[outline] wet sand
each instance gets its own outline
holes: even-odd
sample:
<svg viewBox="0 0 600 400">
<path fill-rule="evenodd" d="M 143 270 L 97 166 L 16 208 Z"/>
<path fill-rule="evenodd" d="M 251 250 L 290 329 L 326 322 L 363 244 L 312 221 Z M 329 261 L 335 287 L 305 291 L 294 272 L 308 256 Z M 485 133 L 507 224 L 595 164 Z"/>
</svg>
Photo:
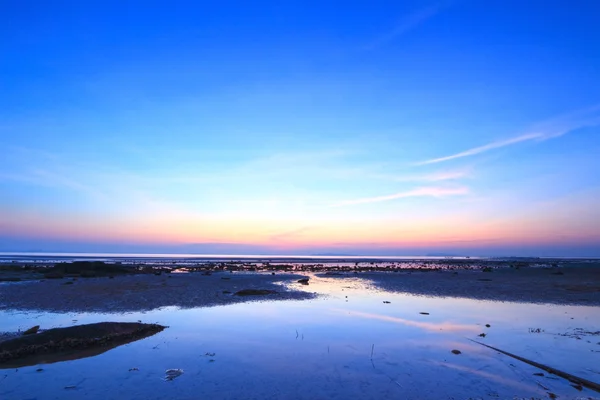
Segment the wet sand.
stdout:
<svg viewBox="0 0 600 400">
<path fill-rule="evenodd" d="M 168 306 L 175 306 L 183 308 L 206 307 L 251 301 L 298 300 L 313 298 L 313 294 L 286 288 L 277 282 L 295 282 L 303 276 L 290 274 L 234 273 L 217 273 L 210 275 L 172 273 L 158 276 L 149 274 L 96 278 L 64 279 L 2 283 L 0 287 L 0 310 L 33 310 L 55 312 L 122 312 L 145 311 Z M 252 296 L 237 296 L 233 293 L 245 289 L 260 289 L 277 291 L 275 294 Z"/>
<path fill-rule="evenodd" d="M 490 273 L 479 270 L 470 270 L 452 271 L 448 270 L 397 272 L 391 273 L 379 272 L 352 274 L 330 275 L 334 277 L 359 277 L 370 280 L 377 289 L 392 292 L 416 294 L 414 295 L 465 298 L 483 300 L 572 305 L 600 306 L 600 265 L 590 265 L 588 266 L 575 266 L 564 268 L 527 268 L 523 269 L 505 268 L 493 269 Z"/>
<path fill-rule="evenodd" d="M 32 310 L 62 312 L 76 311 L 111 312 L 144 311 L 167 306 L 177 306 L 183 308 L 204 307 L 259 300 L 301 300 L 316 297 L 310 290 L 300 290 L 297 281 L 304 275 L 287 273 L 227 272 L 216 272 L 209 276 L 197 273 L 182 274 L 176 273 L 157 275 L 148 274 L 95 278 L 64 279 L 2 283 L 0 287 L 0 310 Z M 488 272 L 481 270 L 397 270 L 393 272 L 323 272 L 315 274 L 342 279 L 346 277 L 365 279 L 380 290 L 426 296 L 456 297 L 483 300 L 594 306 L 600 304 L 600 264 L 587 264 L 583 266 L 571 266 L 563 268 L 495 268 Z M 245 289 L 257 289 L 274 290 L 278 293 L 258 296 L 235 296 L 235 292 Z"/>
</svg>

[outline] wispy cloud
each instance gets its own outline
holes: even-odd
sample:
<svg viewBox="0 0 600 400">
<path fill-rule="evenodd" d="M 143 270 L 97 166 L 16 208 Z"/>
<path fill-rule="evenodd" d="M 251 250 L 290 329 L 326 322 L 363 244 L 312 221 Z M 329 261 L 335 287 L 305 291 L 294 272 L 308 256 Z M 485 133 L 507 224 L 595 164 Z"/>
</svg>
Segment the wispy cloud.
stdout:
<svg viewBox="0 0 600 400">
<path fill-rule="evenodd" d="M 528 141 L 536 140 L 541 141 L 562 136 L 576 129 L 588 126 L 594 126 L 600 124 L 600 104 L 594 106 L 559 116 L 535 125 L 531 130 L 531 132 L 507 139 L 496 141 L 447 156 L 426 160 L 418 163 L 415 165 L 425 165 L 438 163 L 479 154 L 492 150 Z"/>
<path fill-rule="evenodd" d="M 458 195 L 463 195 L 468 193 L 469 189 L 465 187 L 444 188 L 440 187 L 423 187 L 412 190 L 389 195 L 365 198 L 343 201 L 333 205 L 337 207 L 361 204 L 382 202 L 413 197 L 444 197 Z"/>
<path fill-rule="evenodd" d="M 419 26 L 440 12 L 446 5 L 444 2 L 439 2 L 415 11 L 403 17 L 393 29 L 377 38 L 363 48 L 366 50 L 371 50 L 386 44 Z"/>
<path fill-rule="evenodd" d="M 417 165 L 424 165 L 438 163 L 479 154 L 490 150 L 499 148 L 522 142 L 537 139 L 541 139 L 545 136 L 540 133 L 531 133 L 504 140 L 489 143 L 485 145 L 473 148 L 468 150 L 444 157 L 436 158 L 417 163 Z"/>
<path fill-rule="evenodd" d="M 450 171 L 441 171 L 425 174 L 400 175 L 398 176 L 386 176 L 390 181 L 401 182 L 436 182 L 452 180 L 457 180 L 463 178 L 469 177 L 471 173 L 467 170 L 452 170 Z"/>
<path fill-rule="evenodd" d="M 105 196 L 99 191 L 94 188 L 67 177 L 47 170 L 39 169 L 33 169 L 26 173 L 20 174 L 8 174 L 0 173 L 0 180 L 11 181 L 23 183 L 30 185 L 49 187 L 62 188 L 89 195 L 99 198 L 105 198 Z"/>
</svg>

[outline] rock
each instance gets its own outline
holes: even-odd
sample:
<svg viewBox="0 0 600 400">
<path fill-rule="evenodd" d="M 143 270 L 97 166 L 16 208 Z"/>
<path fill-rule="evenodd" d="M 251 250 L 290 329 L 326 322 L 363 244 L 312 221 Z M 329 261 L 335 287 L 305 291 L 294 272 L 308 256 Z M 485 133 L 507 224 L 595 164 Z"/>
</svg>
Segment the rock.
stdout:
<svg viewBox="0 0 600 400">
<path fill-rule="evenodd" d="M 185 372 L 181 369 L 169 369 L 165 371 L 165 376 L 164 380 L 170 381 L 182 375 Z"/>
<path fill-rule="evenodd" d="M 453 349 L 451 352 L 456 355 L 462 354 L 460 353 L 462 352 L 456 349 Z"/>
<path fill-rule="evenodd" d="M 384 304 L 391 304 L 391 302 L 389 301 L 383 301 Z"/>
<path fill-rule="evenodd" d="M 62 263 L 56 263 L 54 266 L 46 275 L 51 274 L 56 274 L 57 276 L 72 275 L 78 275 L 82 277 L 88 277 L 105 276 L 119 274 L 130 274 L 135 273 L 135 269 L 117 264 L 106 263 L 102 261 L 74 261 L 70 263 L 60 262 Z"/>
<path fill-rule="evenodd" d="M 301 278 L 303 279 L 299 279 L 297 282 L 302 284 L 304 285 L 308 285 L 309 283 L 309 278 Z"/>
<path fill-rule="evenodd" d="M 489 324 L 484 325 L 488 328 L 489 328 L 492 326 Z"/>
<path fill-rule="evenodd" d="M 481 337 L 486 337 L 486 333 L 482 333 L 477 336 Z"/>
<path fill-rule="evenodd" d="M 30 335 L 35 334 L 39 331 L 40 327 L 41 326 L 37 325 L 30 328 L 23 332 L 23 335 Z"/>
<path fill-rule="evenodd" d="M 164 326 L 152 324 L 113 322 L 104 322 L 60 328 L 49 329 L 35 335 L 31 334 L 0 342 L 0 368 L 4 368 L 8 365 L 17 367 L 33 365 L 38 365 L 42 359 L 45 363 L 75 359 L 100 354 L 117 346 L 150 336 L 163 330 Z M 39 329 L 39 325 L 28 330 L 34 329 Z M 77 356 L 80 352 L 81 356 Z"/>
<path fill-rule="evenodd" d="M 276 294 L 277 294 L 277 292 L 273 290 L 259 289 L 244 289 L 235 293 L 235 295 L 240 296 L 263 295 Z"/>
<path fill-rule="evenodd" d="M 429 312 L 420 312 L 421 315 L 430 315 Z"/>
</svg>

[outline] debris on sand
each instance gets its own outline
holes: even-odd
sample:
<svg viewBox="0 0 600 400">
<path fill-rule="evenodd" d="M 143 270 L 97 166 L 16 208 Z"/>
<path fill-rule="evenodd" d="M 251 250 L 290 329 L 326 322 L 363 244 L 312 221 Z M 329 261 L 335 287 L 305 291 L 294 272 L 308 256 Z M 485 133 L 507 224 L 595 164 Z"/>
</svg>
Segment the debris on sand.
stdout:
<svg viewBox="0 0 600 400">
<path fill-rule="evenodd" d="M 169 381 L 170 381 L 182 375 L 185 372 L 181 369 L 168 369 L 165 371 L 165 375 L 164 380 Z"/>
<path fill-rule="evenodd" d="M 480 342 L 470 339 L 473 342 L 508 356 L 545 371 L 549 373 L 563 378 L 579 386 L 586 387 L 595 391 L 600 392 L 600 384 L 587 380 L 557 369 L 548 366 L 505 351 Z M 555 397 L 549 396 L 552 398 L 557 398 Z"/>
<path fill-rule="evenodd" d="M 391 302 L 389 301 L 383 301 L 384 304 L 391 304 Z"/>
<path fill-rule="evenodd" d="M 488 328 L 489 328 L 492 326 L 489 324 L 484 325 Z"/>
<path fill-rule="evenodd" d="M 276 294 L 277 294 L 277 292 L 273 290 L 259 289 L 244 289 L 235 293 L 235 295 L 240 296 L 263 295 Z"/>
<path fill-rule="evenodd" d="M 451 352 L 456 355 L 462 354 L 460 353 L 462 352 L 456 349 L 453 349 Z"/>
<path fill-rule="evenodd" d="M 308 285 L 309 283 L 309 278 L 301 278 L 303 279 L 299 279 L 297 282 L 302 284 L 304 285 Z"/>
<path fill-rule="evenodd" d="M 428 312 L 421 312 L 418 314 L 425 315 L 430 315 L 430 313 Z"/>
</svg>

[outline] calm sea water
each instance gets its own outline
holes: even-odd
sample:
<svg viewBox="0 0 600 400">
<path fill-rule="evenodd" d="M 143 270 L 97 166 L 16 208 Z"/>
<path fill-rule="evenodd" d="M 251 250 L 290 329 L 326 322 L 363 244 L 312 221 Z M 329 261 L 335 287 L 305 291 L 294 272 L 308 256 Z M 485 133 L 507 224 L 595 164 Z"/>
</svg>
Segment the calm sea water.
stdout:
<svg viewBox="0 0 600 400">
<path fill-rule="evenodd" d="M 585 389 L 581 393 L 566 380 L 546 374 L 535 376 L 540 370 L 469 341 L 474 339 L 594 381 L 600 381 L 600 338 L 596 336 L 569 336 L 578 329 L 599 331 L 600 311 L 599 307 L 541 305 L 479 301 L 469 299 L 422 297 L 377 291 L 362 279 L 341 279 L 312 277 L 310 285 L 297 288 L 322 294 L 318 299 L 306 301 L 258 302 L 194 309 L 164 308 L 149 312 L 123 314 L 7 312 L 0 313 L 2 330 L 17 330 L 39 324 L 44 328 L 103 321 L 130 321 L 157 322 L 170 327 L 157 335 L 109 351 L 98 356 L 63 362 L 0 371 L 0 399 L 267 399 L 484 399 L 547 398 L 552 392 L 562 399 L 593 398 L 599 394 Z M 181 368 L 185 373 L 172 381 L 164 381 L 165 369 Z M 452 349 L 460 350 L 462 354 L 451 354 Z"/>
</svg>

